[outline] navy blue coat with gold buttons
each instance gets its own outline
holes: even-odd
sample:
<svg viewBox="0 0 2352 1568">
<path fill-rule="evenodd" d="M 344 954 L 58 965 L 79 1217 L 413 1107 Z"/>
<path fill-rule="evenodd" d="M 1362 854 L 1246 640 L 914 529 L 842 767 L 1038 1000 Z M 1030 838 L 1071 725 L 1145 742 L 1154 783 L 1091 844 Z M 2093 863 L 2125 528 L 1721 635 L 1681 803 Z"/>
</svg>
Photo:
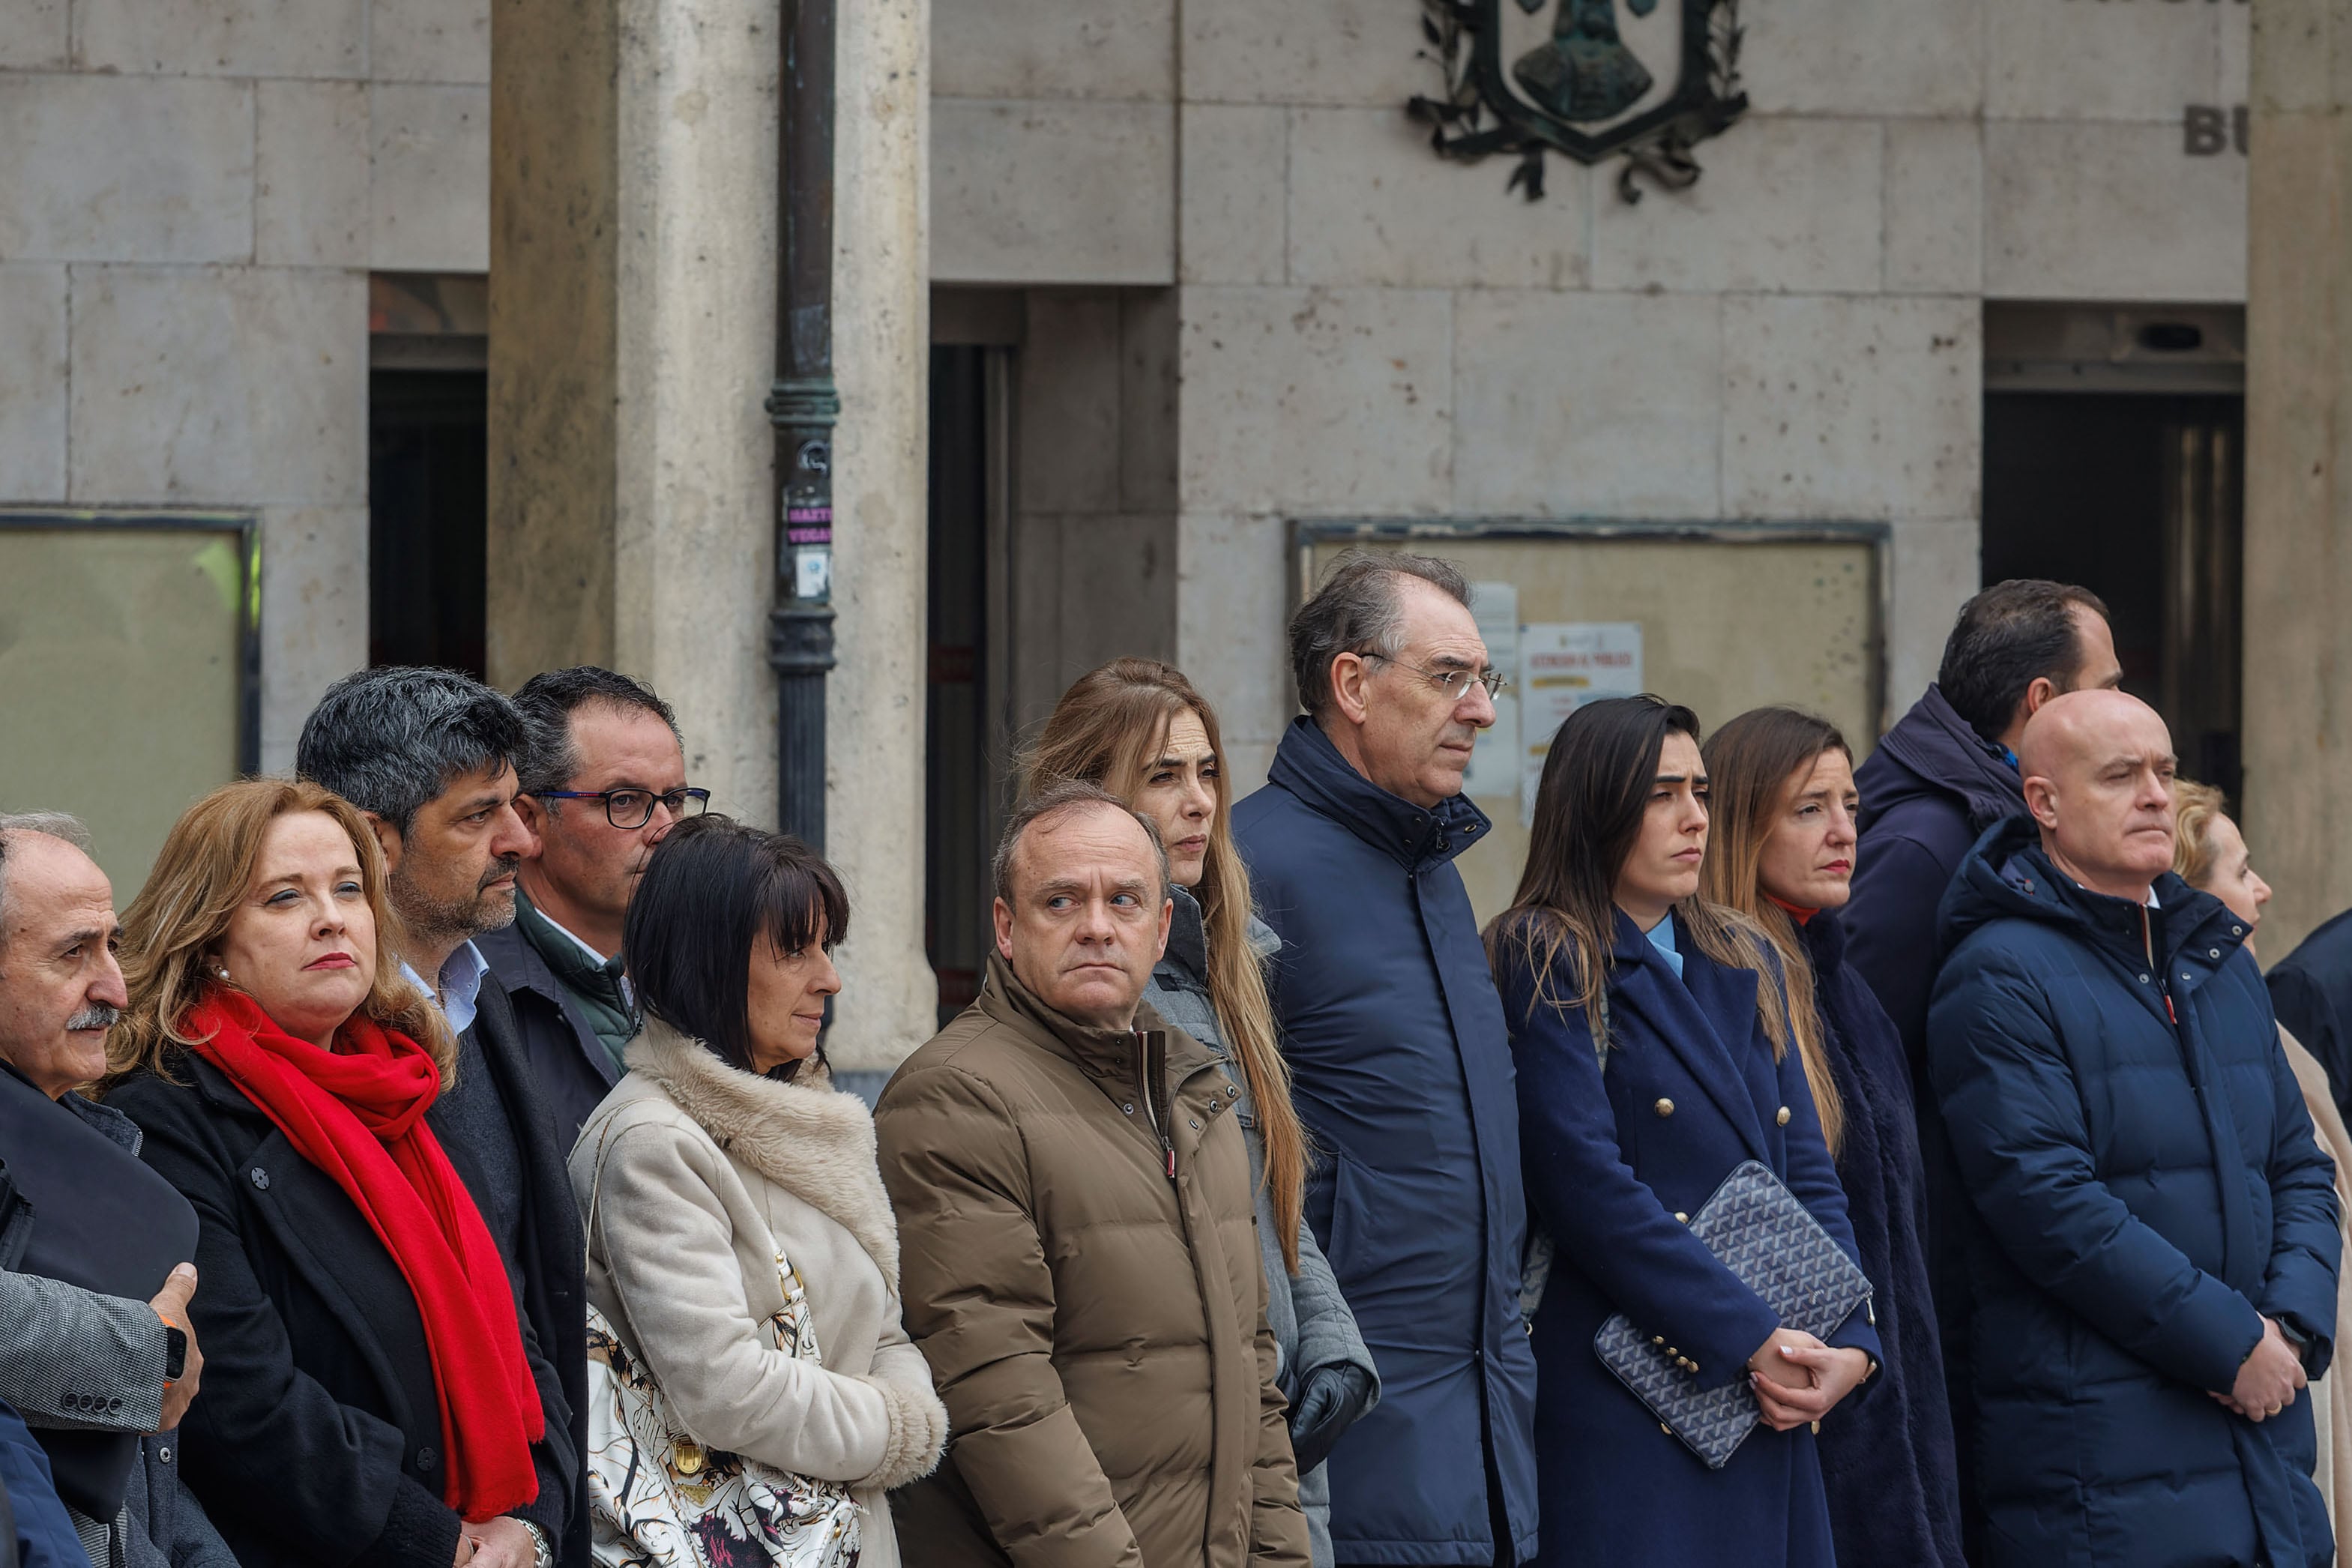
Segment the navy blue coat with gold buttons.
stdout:
<svg viewBox="0 0 2352 1568">
<path fill-rule="evenodd" d="M 1780 1325 L 1779 1316 L 1688 1233 L 1685 1222 L 1743 1161 L 1764 1163 L 1851 1254 L 1854 1247 L 1843 1195 L 1795 1049 L 1777 1063 L 1757 1013 L 1758 974 L 1707 960 L 1676 919 L 1682 978 L 1627 916 L 1618 912 L 1608 987 L 1609 1054 L 1601 1064 L 1582 1009 L 1541 999 L 1575 991 L 1562 977 L 1545 986 L 1514 940 L 1502 942 L 1496 969 L 1517 1060 L 1522 1146 L 1530 1205 L 1555 1253 L 1531 1330 L 1539 1369 L 1537 1437 L 1544 1568 L 1833 1568 L 1834 1555 L 1815 1438 L 1808 1427 L 1780 1434 L 1759 1426 L 1720 1471 L 1708 1471 L 1601 1363 L 1592 1349 L 1596 1331 L 1618 1310 L 1696 1363 L 1696 1383 L 1709 1388 L 1746 1378 L 1745 1363 Z M 1868 1308 L 1859 1309 L 1828 1342 L 1880 1354 Z"/>
</svg>

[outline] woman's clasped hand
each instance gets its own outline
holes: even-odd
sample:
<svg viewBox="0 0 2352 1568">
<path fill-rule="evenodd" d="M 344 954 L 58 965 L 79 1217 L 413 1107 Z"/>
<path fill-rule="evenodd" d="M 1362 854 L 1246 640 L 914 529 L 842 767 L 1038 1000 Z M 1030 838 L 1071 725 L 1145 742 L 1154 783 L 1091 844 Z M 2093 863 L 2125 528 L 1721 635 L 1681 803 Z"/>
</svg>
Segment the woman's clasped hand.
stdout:
<svg viewBox="0 0 2352 1568">
<path fill-rule="evenodd" d="M 1749 1380 L 1765 1423 L 1778 1432 L 1821 1421 L 1848 1394 L 1868 1378 L 1874 1367 L 1868 1353 L 1857 1348 L 1832 1348 L 1808 1332 L 1785 1327 L 1776 1331 L 1748 1360 Z"/>
</svg>

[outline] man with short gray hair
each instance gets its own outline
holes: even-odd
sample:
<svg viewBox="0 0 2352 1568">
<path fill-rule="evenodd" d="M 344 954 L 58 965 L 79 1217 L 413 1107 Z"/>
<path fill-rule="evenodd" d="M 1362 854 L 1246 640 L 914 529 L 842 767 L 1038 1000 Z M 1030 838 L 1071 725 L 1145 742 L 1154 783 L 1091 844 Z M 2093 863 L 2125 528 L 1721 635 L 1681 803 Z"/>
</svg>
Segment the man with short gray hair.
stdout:
<svg viewBox="0 0 2352 1568">
<path fill-rule="evenodd" d="M 0 814 L 0 1396 L 35 1429 L 81 1546 L 97 1568 L 234 1568 L 234 1561 L 179 1477 L 176 1427 L 197 1390 L 203 1362 L 186 1307 L 196 1288 L 196 1218 L 187 1201 L 138 1158 L 141 1131 L 125 1115 L 79 1092 L 106 1072 L 106 1036 L 127 1005 L 110 883 L 87 853 L 88 837 L 78 821 L 58 813 Z"/>
<path fill-rule="evenodd" d="M 1166 856 L 1150 824 L 1095 785 L 1071 783 L 1040 791 L 1012 817 L 995 859 L 994 945 L 981 997 L 903 1064 L 884 1092 L 876 1118 L 881 1171 L 898 1220 L 906 1328 L 928 1358 L 954 1434 L 938 1471 L 892 1495 L 904 1559 L 925 1568 L 986 1568 L 1015 1561 L 1135 1568 L 1307 1568 L 1309 1551 L 1265 1306 L 1248 1155 L 1220 1056 L 1165 1024 L 1141 1000 L 1172 921 Z"/>
<path fill-rule="evenodd" d="M 1269 983 L 1299 1115 L 1324 1157 L 1310 1171 L 1306 1212 L 1383 1378 L 1382 1402 L 1339 1439 L 1329 1458 L 1333 1547 L 1339 1563 L 1509 1565 L 1532 1559 L 1537 1543 L 1533 1422 L 1536 1368 L 1518 1310 L 1520 1260 L 1527 1238 L 1514 1069 L 1502 1008 L 1454 858 L 1491 826 L 1460 791 L 1478 731 L 1494 723 L 1495 675 L 1468 605 L 1468 586 L 1452 563 L 1422 555 L 1349 551 L 1290 623 L 1290 645 L 1302 707 L 1279 745 L 1266 786 L 1235 807 L 1234 821 L 1263 918 L 1283 939 Z"/>
<path fill-rule="evenodd" d="M 520 1274 L 527 1330 L 559 1372 L 575 1454 L 586 1455 L 585 1266 L 579 1214 L 565 1165 L 569 1149 L 534 1081 L 509 995 L 471 941 L 514 920 L 518 866 L 533 841 L 516 812 L 517 766 L 528 745 L 526 724 L 509 699 L 465 675 L 446 669 L 392 667 L 361 671 L 333 683 L 304 724 L 297 746 L 297 773 L 349 799 L 370 821 L 386 859 L 388 897 L 404 930 L 404 971 L 437 1003 L 458 1039 L 457 1073 L 426 1115 L 437 1138 L 467 1148 L 481 1175 L 473 1194 L 495 1241 Z M 575 1506 L 564 1539 L 551 1547 L 564 1568 L 590 1562 L 586 1491 L 574 1477 Z"/>
</svg>

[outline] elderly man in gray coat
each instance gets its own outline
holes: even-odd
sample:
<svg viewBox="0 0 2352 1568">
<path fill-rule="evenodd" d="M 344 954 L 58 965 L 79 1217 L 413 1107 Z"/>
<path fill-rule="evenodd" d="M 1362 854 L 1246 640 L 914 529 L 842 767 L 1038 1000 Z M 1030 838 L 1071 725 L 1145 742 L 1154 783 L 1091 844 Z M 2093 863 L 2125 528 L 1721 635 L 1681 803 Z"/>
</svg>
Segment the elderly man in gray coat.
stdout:
<svg viewBox="0 0 2352 1568">
<path fill-rule="evenodd" d="M 169 1236 L 174 1205 L 192 1243 L 195 1226 L 185 1203 L 136 1158 L 140 1132 L 124 1116 L 76 1092 L 103 1074 L 105 1035 L 127 1003 L 110 883 L 82 848 L 87 837 L 73 818 L 43 814 L 0 816 L 0 1159 L 15 1159 L 0 1222 L 0 1399 L 16 1407 L 48 1454 L 63 1500 L 93 1568 L 235 1568 L 235 1560 L 178 1477 L 175 1428 L 197 1390 L 202 1360 L 185 1310 L 198 1282 L 191 1264 L 157 1265 L 160 1289 L 149 1301 L 86 1289 L 80 1281 L 121 1274 L 132 1254 Z"/>
</svg>

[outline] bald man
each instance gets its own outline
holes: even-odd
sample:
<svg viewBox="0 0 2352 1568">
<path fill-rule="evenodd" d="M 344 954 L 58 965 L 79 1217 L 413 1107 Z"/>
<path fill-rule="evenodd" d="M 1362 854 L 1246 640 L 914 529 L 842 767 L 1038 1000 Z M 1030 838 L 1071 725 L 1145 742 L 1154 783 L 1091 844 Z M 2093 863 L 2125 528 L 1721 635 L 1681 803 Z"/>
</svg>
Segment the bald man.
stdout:
<svg viewBox="0 0 2352 1568">
<path fill-rule="evenodd" d="M 2311 1475 L 2315 1459 L 2312 1404 L 2300 1391 L 2327 1369 L 2336 1320 L 2338 1228 L 2330 1163 L 2317 1146 L 2240 919 L 2172 874 L 2171 743 L 2163 721 L 2141 701 L 2116 691 L 2057 696 L 2032 719 L 2018 748 L 2028 816 L 1990 829 L 1964 860 L 1939 917 L 1947 952 L 1928 1012 L 1929 1068 L 1963 1184 L 1976 1353 L 1970 1373 L 1979 1421 L 1974 1505 L 1982 1510 L 1984 1568 L 2168 1568 L 2214 1563 L 2319 1568 L 2335 1561 L 2328 1520 Z"/>
</svg>

